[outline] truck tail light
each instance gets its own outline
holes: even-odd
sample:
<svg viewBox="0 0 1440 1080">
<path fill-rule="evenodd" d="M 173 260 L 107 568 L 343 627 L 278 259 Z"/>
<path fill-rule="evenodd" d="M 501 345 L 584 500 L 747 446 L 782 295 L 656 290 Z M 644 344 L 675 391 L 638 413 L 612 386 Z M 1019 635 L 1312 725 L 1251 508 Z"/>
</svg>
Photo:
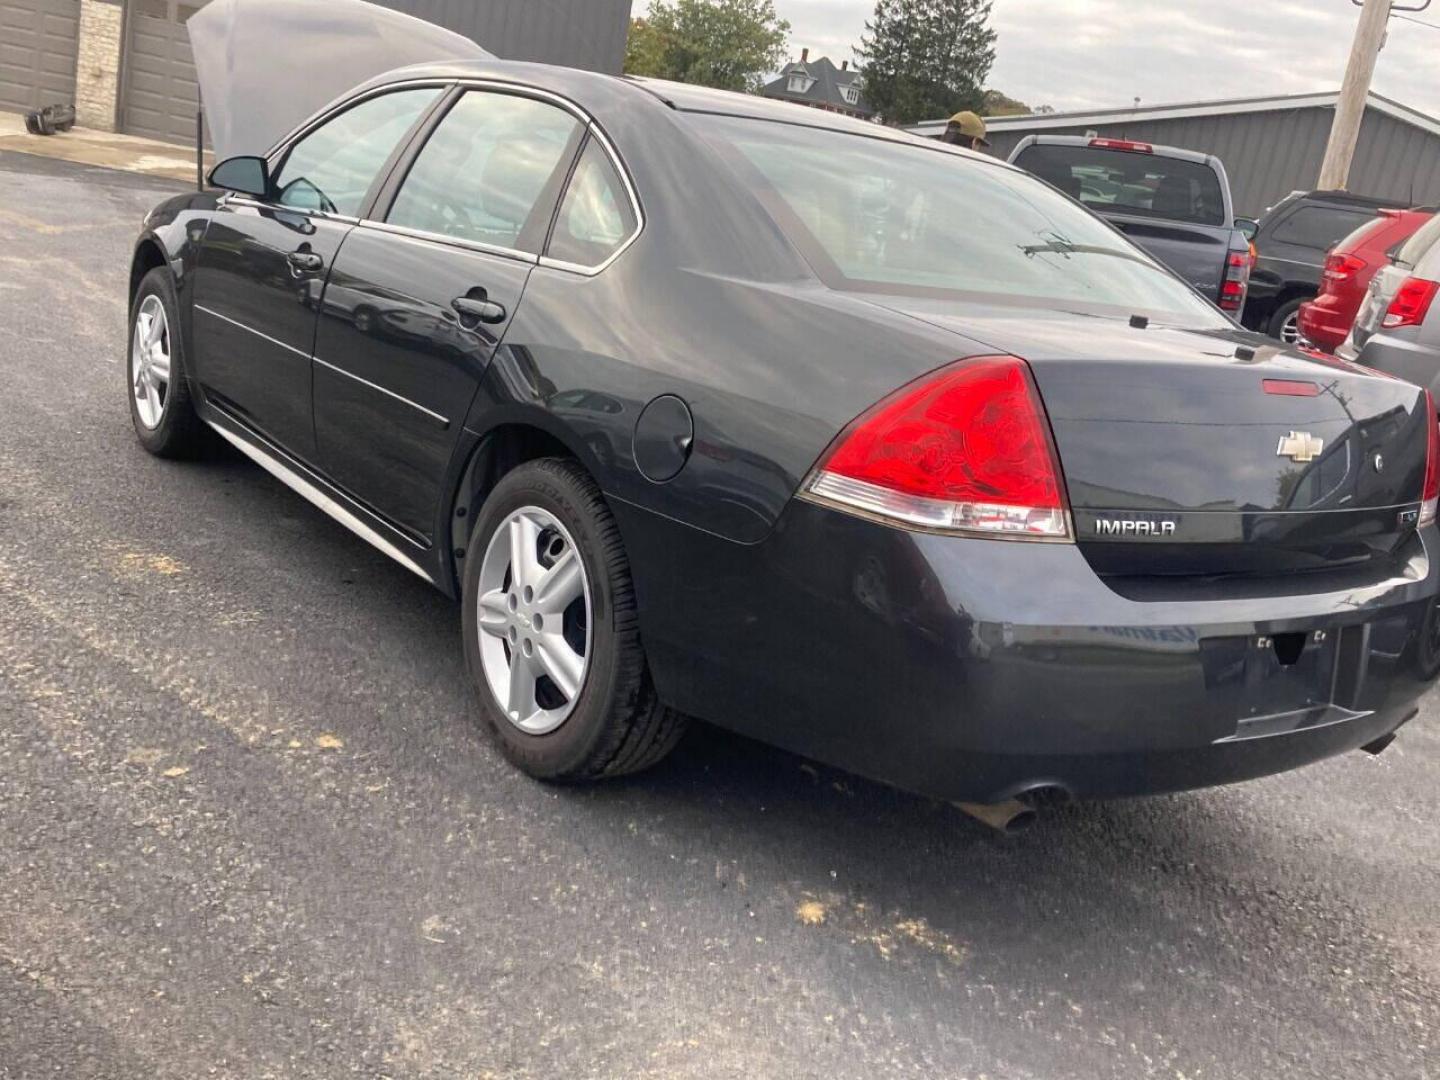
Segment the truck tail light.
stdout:
<svg viewBox="0 0 1440 1080">
<path fill-rule="evenodd" d="M 1383 328 L 1390 329 L 1420 324 L 1425 320 L 1432 302 L 1440 288 L 1440 282 L 1411 277 L 1405 280 L 1396 293 L 1382 321 Z"/>
<path fill-rule="evenodd" d="M 1250 256 L 1248 252 L 1232 251 L 1227 256 L 1225 274 L 1221 284 L 1219 304 L 1222 310 L 1233 312 L 1240 310 L 1244 302 L 1251 266 Z"/>
<path fill-rule="evenodd" d="M 1427 389 L 1424 393 L 1428 436 L 1426 467 L 1422 497 L 1419 525 L 1424 526 L 1435 522 L 1440 501 L 1440 421 L 1437 417 L 1435 404 L 1431 392 Z"/>
<path fill-rule="evenodd" d="M 903 387 L 853 422 L 837 439 L 803 485 L 804 498 L 882 522 L 933 531 L 1015 539 L 1068 540 L 1072 538 L 1068 505 L 1049 425 L 1027 363 L 1013 356 L 988 356 L 961 361 Z"/>
</svg>

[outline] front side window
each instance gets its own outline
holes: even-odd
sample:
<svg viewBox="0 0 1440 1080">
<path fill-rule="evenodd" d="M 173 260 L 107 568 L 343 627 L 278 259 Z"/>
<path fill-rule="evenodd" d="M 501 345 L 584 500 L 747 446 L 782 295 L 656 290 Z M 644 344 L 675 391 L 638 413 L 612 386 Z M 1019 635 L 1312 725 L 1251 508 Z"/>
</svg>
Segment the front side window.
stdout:
<svg viewBox="0 0 1440 1080">
<path fill-rule="evenodd" d="M 548 209 L 540 205 L 542 195 L 579 134 L 580 124 L 573 115 L 551 104 L 515 95 L 475 91 L 466 94 L 444 118 L 424 146 L 399 191 L 387 219 L 388 223 L 444 236 L 510 249 L 521 248 L 521 235 L 536 224 L 531 217 Z"/>
<path fill-rule="evenodd" d="M 634 232 L 638 224 L 636 216 L 623 184 L 610 160 L 598 142 L 592 138 L 580 158 L 561 206 L 547 253 L 552 258 L 584 266 L 597 266 L 619 249 Z"/>
<path fill-rule="evenodd" d="M 740 173 L 825 283 L 838 289 L 905 294 L 983 296 L 986 302 L 1163 313 L 1190 327 L 1228 326 L 1215 308 L 1105 223 L 1026 173 L 935 149 L 845 132 L 747 119 L 697 116 L 726 159 L 737 162 Z"/>
<path fill-rule="evenodd" d="M 442 91 L 438 86 L 391 92 L 365 100 L 329 120 L 297 142 L 289 152 L 274 182 L 280 204 L 298 209 L 357 216 L 375 178 L 398 143 Z"/>
</svg>

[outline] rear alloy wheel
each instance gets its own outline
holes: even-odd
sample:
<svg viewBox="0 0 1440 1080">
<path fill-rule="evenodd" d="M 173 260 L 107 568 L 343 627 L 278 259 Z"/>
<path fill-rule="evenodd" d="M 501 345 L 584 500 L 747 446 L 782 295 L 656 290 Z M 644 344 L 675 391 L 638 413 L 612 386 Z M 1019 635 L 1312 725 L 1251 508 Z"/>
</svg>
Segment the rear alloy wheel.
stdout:
<svg viewBox="0 0 1440 1080">
<path fill-rule="evenodd" d="M 523 464 L 504 476 L 486 498 L 471 532 L 464 584 L 464 625 L 467 662 L 479 692 L 482 719 L 506 756 L 526 772 L 542 780 L 579 781 L 640 771 L 661 760 L 682 736 L 686 719 L 658 702 L 640 641 L 633 588 L 617 526 L 592 478 L 575 462 L 551 457 Z"/>
<path fill-rule="evenodd" d="M 590 591 L 585 570 L 569 532 L 553 514 L 539 506 L 524 506 L 512 512 L 494 532 L 484 556 L 479 579 L 478 615 L 481 663 L 488 686 L 510 723 L 529 735 L 544 735 L 558 728 L 570 716 L 585 680 L 589 647 Z"/>
</svg>

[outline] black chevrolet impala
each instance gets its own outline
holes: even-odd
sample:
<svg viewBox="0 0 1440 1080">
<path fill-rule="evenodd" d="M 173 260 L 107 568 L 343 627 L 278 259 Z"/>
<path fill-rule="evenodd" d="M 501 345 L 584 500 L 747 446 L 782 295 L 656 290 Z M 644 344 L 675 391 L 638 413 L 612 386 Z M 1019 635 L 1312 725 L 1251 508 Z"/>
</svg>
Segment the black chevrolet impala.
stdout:
<svg viewBox="0 0 1440 1080">
<path fill-rule="evenodd" d="M 161 456 L 190 456 L 216 433 L 377 548 L 463 604 L 464 647 L 485 723 L 508 758 L 535 777 L 573 781 L 631 772 L 660 760 L 693 715 L 856 772 L 943 798 L 993 802 L 1044 790 L 1082 797 L 1153 792 L 1242 780 L 1388 742 L 1440 671 L 1436 508 L 1440 463 L 1434 404 L 1416 387 L 1250 336 L 1122 236 L 1046 183 L 994 160 L 786 103 L 538 66 L 485 61 L 406 68 L 361 85 L 258 157 L 223 161 L 209 191 L 169 199 L 148 216 L 133 259 L 128 400 L 141 444 Z"/>
</svg>

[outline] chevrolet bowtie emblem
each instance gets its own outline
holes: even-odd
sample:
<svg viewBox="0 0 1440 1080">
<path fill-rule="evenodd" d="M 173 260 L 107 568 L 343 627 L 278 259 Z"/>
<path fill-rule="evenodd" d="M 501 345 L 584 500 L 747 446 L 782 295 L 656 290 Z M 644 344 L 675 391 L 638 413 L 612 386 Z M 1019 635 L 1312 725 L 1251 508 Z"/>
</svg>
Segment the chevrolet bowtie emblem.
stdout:
<svg viewBox="0 0 1440 1080">
<path fill-rule="evenodd" d="M 1316 437 L 1307 432 L 1296 432 L 1292 430 L 1288 435 L 1280 438 L 1276 452 L 1278 456 L 1288 457 L 1298 463 L 1309 463 L 1321 454 L 1324 446 L 1324 440 Z"/>
</svg>

